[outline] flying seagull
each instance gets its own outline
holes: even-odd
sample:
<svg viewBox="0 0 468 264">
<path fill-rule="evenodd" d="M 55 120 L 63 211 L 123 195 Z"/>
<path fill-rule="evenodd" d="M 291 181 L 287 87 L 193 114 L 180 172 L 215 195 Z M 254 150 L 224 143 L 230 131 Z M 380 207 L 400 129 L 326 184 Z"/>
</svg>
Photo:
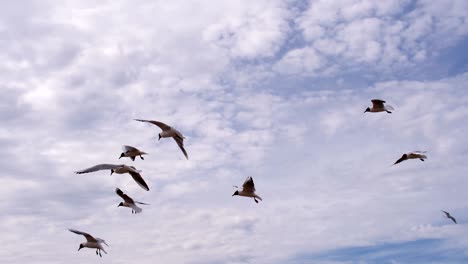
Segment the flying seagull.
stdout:
<svg viewBox="0 0 468 264">
<path fill-rule="evenodd" d="M 256 194 L 255 193 L 255 188 L 254 183 L 252 177 L 249 176 L 244 182 L 242 188 L 242 190 L 236 190 L 234 194 L 231 196 L 240 195 L 238 196 L 252 197 L 257 204 L 258 202 L 259 201 L 255 198 L 257 198 L 260 200 L 262 200 L 262 198 Z M 235 186 L 233 186 L 237 188 L 239 187 Z"/>
<path fill-rule="evenodd" d="M 186 158 L 187 159 L 188 159 L 188 155 L 184 147 L 184 142 L 183 144 L 184 137 L 179 131 L 172 127 L 168 125 L 158 121 L 135 119 L 137 121 L 143 122 L 147 122 L 155 125 L 162 129 L 162 131 L 158 134 L 159 136 L 158 141 L 162 138 L 166 138 L 171 137 L 174 139 Z"/>
<path fill-rule="evenodd" d="M 410 159 L 419 159 L 422 161 L 423 161 L 428 158 L 427 157 L 424 153 L 426 153 L 426 151 L 414 151 L 412 152 L 403 154 L 401 158 L 396 161 L 393 165 L 397 164 L 403 161 Z"/>
<path fill-rule="evenodd" d="M 386 102 L 384 100 L 376 99 L 371 100 L 371 101 L 373 105 L 372 108 L 368 107 L 365 111 L 364 113 L 369 112 L 375 113 L 376 112 L 383 112 L 392 113 L 391 111 L 395 109 L 391 106 L 389 105 L 384 105 Z"/>
<path fill-rule="evenodd" d="M 100 164 L 95 166 L 94 166 L 87 169 L 75 172 L 75 173 L 80 174 L 93 172 L 101 170 L 106 170 L 110 169 L 111 171 L 111 175 L 114 173 L 120 174 L 129 173 L 132 177 L 140 186 L 141 187 L 147 191 L 149 191 L 149 187 L 148 186 L 142 177 L 139 170 L 136 170 L 136 168 L 132 166 L 128 166 L 121 164 L 122 165 L 106 164 Z"/>
<path fill-rule="evenodd" d="M 133 162 L 136 159 L 134 158 L 138 156 L 143 160 L 145 159 L 141 156 L 143 155 L 147 155 L 147 153 L 139 150 L 140 149 L 130 146 L 125 145 L 122 147 L 123 151 L 120 156 L 119 159 L 123 157 L 128 157 L 132 159 Z"/>
<path fill-rule="evenodd" d="M 72 229 L 68 229 L 69 231 L 79 235 L 83 235 L 86 239 L 87 241 L 83 243 L 80 244 L 78 251 L 82 248 L 86 247 L 89 248 L 95 248 L 96 250 L 96 255 L 98 255 L 102 257 L 101 253 L 101 249 L 106 255 L 107 253 L 103 247 L 102 244 L 109 246 L 105 241 L 105 240 L 99 238 L 95 238 L 89 234 L 87 233 Z"/>
<path fill-rule="evenodd" d="M 136 205 L 137 204 L 149 205 L 147 203 L 143 203 L 141 202 L 135 201 L 130 197 L 126 194 L 122 192 L 118 187 L 115 191 L 117 195 L 118 195 L 125 201 L 120 203 L 118 206 L 118 207 L 122 206 L 131 208 L 132 210 L 132 214 L 134 213 L 136 214 L 141 212 L 142 210 L 141 208 Z"/>
<path fill-rule="evenodd" d="M 442 210 L 441 211 L 445 213 L 446 217 L 450 219 L 456 224 L 457 224 L 456 219 L 447 212 Z"/>
</svg>

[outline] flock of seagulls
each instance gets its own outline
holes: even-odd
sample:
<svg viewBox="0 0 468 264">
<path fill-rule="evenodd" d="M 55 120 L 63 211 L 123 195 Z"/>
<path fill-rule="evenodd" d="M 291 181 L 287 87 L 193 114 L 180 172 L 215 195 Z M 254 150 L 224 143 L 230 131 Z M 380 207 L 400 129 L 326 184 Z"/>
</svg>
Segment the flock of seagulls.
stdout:
<svg viewBox="0 0 468 264">
<path fill-rule="evenodd" d="M 120 174 L 124 174 L 128 173 L 139 186 L 149 192 L 149 188 L 141 174 L 141 170 L 137 170 L 134 166 L 128 166 L 124 164 L 117 165 L 111 164 L 99 164 L 92 167 L 82 170 L 74 172 L 80 174 L 89 173 L 104 170 L 110 170 L 110 176 L 114 173 Z M 189 157 L 184 147 L 184 135 L 176 129 L 160 121 L 137 119 L 133 119 L 136 121 L 150 123 L 157 126 L 162 130 L 159 134 L 158 142 L 162 138 L 173 138 L 188 161 Z M 91 236 L 90 234 L 73 229 L 69 229 L 70 232 L 84 236 L 87 241 L 79 245 L 79 250 L 84 247 L 96 249 L 96 255 L 102 256 L 101 251 L 107 254 L 102 245 L 108 246 L 105 240 Z M 241 188 L 234 186 L 237 190 L 231 196 L 240 196 L 252 198 L 257 203 L 263 199 L 257 195 L 253 179 L 250 175 L 244 182 Z M 117 207 L 127 207 L 132 209 L 132 214 L 137 214 L 142 212 L 142 208 L 137 205 L 150 205 L 146 203 L 136 201 L 117 187 L 114 192 L 124 201 L 119 203 Z M 391 105 L 386 105 L 386 101 L 378 99 L 371 100 L 373 106 L 367 108 L 364 113 L 369 112 L 373 113 L 384 112 L 391 113 L 394 109 Z M 149 154 L 131 146 L 123 145 L 123 151 L 119 158 L 127 157 L 134 161 L 137 156 L 144 160 L 143 155 Z M 413 159 L 417 159 L 424 161 L 427 157 L 424 151 L 413 151 L 402 155 L 393 165 L 398 164 L 406 160 Z M 456 219 L 452 216 L 448 212 L 441 210 L 447 218 L 452 220 L 456 224 Z"/>
<path fill-rule="evenodd" d="M 382 112 L 386 112 L 391 114 L 394 109 L 391 105 L 386 105 L 386 101 L 378 99 L 372 99 L 371 101 L 373 105 L 372 106 L 367 108 L 364 113 L 368 112 L 375 113 Z M 406 160 L 413 159 L 418 159 L 424 162 L 427 158 L 428 157 L 424 154 L 428 152 L 426 151 L 412 151 L 414 152 L 405 153 L 392 165 L 394 165 L 398 164 Z M 446 215 L 446 217 L 450 219 L 456 224 L 457 224 L 455 218 L 451 216 L 448 212 L 442 210 Z"/>
<path fill-rule="evenodd" d="M 77 174 L 82 174 L 100 171 L 103 170 L 110 170 L 110 175 L 115 174 L 129 174 L 140 187 L 146 191 L 150 190 L 147 183 L 146 183 L 141 174 L 142 171 L 137 169 L 133 166 L 128 166 L 124 164 L 99 164 L 88 168 L 74 172 Z M 150 120 L 134 119 L 137 121 L 151 123 L 161 128 L 162 132 L 159 133 L 159 139 L 171 137 L 174 139 L 186 158 L 188 159 L 188 155 L 184 147 L 184 136 L 179 131 L 164 123 L 157 121 Z M 108 246 L 104 240 L 99 238 L 96 238 L 87 233 L 73 229 L 69 229 L 70 232 L 84 236 L 87 241 L 80 244 L 78 251 L 83 247 L 96 249 L 96 255 L 102 256 L 101 251 L 107 254 L 107 253 L 103 247 L 103 244 Z M 124 201 L 119 203 L 117 207 L 126 207 L 131 208 L 133 214 L 137 214 L 142 212 L 142 208 L 137 205 L 149 205 L 149 204 L 141 202 L 135 200 L 118 188 L 116 188 L 115 193 Z M 119 158 L 127 157 L 134 161 L 139 156 L 143 161 L 144 159 L 143 155 L 147 155 L 149 154 L 132 146 L 124 145 L 122 149 L 123 151 Z"/>
</svg>

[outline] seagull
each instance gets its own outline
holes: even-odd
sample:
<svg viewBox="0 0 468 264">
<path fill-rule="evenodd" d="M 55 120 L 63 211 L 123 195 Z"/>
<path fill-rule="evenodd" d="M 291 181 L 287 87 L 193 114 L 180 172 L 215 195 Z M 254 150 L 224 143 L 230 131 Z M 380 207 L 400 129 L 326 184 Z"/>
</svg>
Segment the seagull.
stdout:
<svg viewBox="0 0 468 264">
<path fill-rule="evenodd" d="M 441 211 L 445 213 L 446 217 L 450 219 L 456 224 L 457 224 L 456 219 L 447 212 L 442 210 Z"/>
<path fill-rule="evenodd" d="M 242 188 L 242 190 L 236 190 L 234 194 L 231 196 L 240 195 L 238 196 L 252 197 L 257 204 L 258 202 L 259 201 L 255 198 L 257 198 L 260 200 L 262 200 L 262 198 L 256 194 L 255 193 L 255 188 L 254 183 L 252 177 L 249 176 L 244 182 Z M 235 186 L 233 187 L 237 188 L 239 187 Z"/>
<path fill-rule="evenodd" d="M 102 257 L 101 253 L 101 249 L 106 255 L 107 253 L 104 248 L 103 249 L 102 243 L 108 246 L 109 246 L 105 241 L 105 240 L 99 238 L 95 238 L 89 234 L 87 233 L 72 229 L 68 229 L 69 231 L 74 233 L 77 234 L 85 236 L 85 237 L 87 241 L 83 243 L 80 244 L 78 251 L 82 248 L 86 247 L 89 248 L 95 248 L 96 250 L 96 255 L 98 255 Z"/>
<path fill-rule="evenodd" d="M 427 152 L 425 151 L 414 151 L 412 152 L 403 154 L 401 158 L 396 161 L 393 165 L 397 164 L 403 161 L 410 159 L 419 159 L 422 161 L 423 161 L 428 158 L 427 157 L 427 156 L 423 154 Z"/>
<path fill-rule="evenodd" d="M 149 191 L 149 187 L 148 186 L 142 177 L 140 173 L 141 171 L 132 166 L 123 165 L 123 164 L 119 165 L 109 164 L 100 164 L 95 166 L 94 166 L 87 169 L 75 172 L 75 173 L 80 174 L 110 169 L 111 171 L 111 175 L 114 173 L 120 174 L 129 173 L 132 177 L 140 186 L 141 187 L 147 191 Z"/>
<path fill-rule="evenodd" d="M 147 203 L 143 203 L 141 202 L 135 201 L 130 197 L 126 194 L 122 192 L 118 187 L 115 191 L 117 195 L 118 195 L 125 201 L 120 203 L 118 206 L 118 207 L 122 206 L 132 208 L 132 214 L 134 213 L 136 214 L 141 212 L 143 210 L 135 204 L 139 203 L 138 204 L 148 205 Z"/>
<path fill-rule="evenodd" d="M 158 134 L 159 136 L 158 141 L 162 138 L 172 137 L 174 139 L 188 161 L 188 155 L 184 147 L 183 141 L 185 137 L 177 130 L 174 128 L 168 125 L 158 121 L 135 119 L 137 121 L 143 122 L 147 122 L 155 125 L 162 129 L 162 130 L 163 131 Z"/>
<path fill-rule="evenodd" d="M 128 157 L 132 159 L 132 161 L 134 161 L 136 156 L 140 156 L 140 157 L 143 161 L 145 159 L 141 156 L 144 155 L 147 155 L 148 153 L 141 151 L 134 147 L 125 145 L 122 147 L 123 151 L 120 156 L 119 159 L 123 157 Z"/>
<path fill-rule="evenodd" d="M 385 111 L 388 113 L 392 113 L 391 111 L 395 109 L 392 106 L 388 105 L 384 105 L 386 102 L 382 100 L 378 99 L 373 99 L 371 101 L 373 105 L 372 108 L 368 107 L 365 111 L 364 113 L 369 112 L 381 112 Z"/>
</svg>

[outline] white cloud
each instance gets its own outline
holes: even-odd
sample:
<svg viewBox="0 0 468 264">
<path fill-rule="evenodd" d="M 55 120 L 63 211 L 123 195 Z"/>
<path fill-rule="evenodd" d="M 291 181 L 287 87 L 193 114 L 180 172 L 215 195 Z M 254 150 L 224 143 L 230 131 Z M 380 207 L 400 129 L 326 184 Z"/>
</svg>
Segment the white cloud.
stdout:
<svg viewBox="0 0 468 264">
<path fill-rule="evenodd" d="M 325 63 L 323 59 L 315 50 L 314 48 L 302 48 L 289 51 L 286 55 L 273 66 L 273 69 L 277 72 L 287 74 L 297 74 L 304 73 L 312 75 L 318 71 Z"/>
<path fill-rule="evenodd" d="M 377 70 L 384 73 L 395 71 L 394 66 L 409 68 L 416 63 L 420 63 L 429 58 L 437 56 L 439 50 L 446 48 L 452 45 L 468 33 L 465 23 L 467 17 L 466 13 L 459 10 L 467 10 L 466 2 L 456 0 L 450 1 L 418 1 L 412 6 L 409 1 L 398 1 L 334 0 L 332 1 L 311 1 L 307 9 L 296 19 L 296 23 L 301 31 L 305 40 L 305 46 L 302 50 L 317 50 L 324 54 L 323 61 L 331 61 L 354 71 L 361 66 L 368 70 Z M 297 69 L 302 68 L 302 73 L 307 76 L 313 73 L 315 69 L 304 68 L 300 65 L 310 60 L 306 55 L 303 60 L 298 59 L 294 62 L 290 60 L 290 68 Z M 282 60 L 288 58 L 289 54 L 286 54 Z"/>
</svg>

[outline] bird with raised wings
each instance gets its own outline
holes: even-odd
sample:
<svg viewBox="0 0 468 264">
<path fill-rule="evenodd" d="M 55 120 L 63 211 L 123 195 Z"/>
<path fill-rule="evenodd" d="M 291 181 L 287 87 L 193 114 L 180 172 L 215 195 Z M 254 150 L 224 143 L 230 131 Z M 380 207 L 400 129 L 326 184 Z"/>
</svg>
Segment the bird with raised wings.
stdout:
<svg viewBox="0 0 468 264">
<path fill-rule="evenodd" d="M 135 201 L 130 197 L 118 188 L 117 187 L 115 191 L 117 195 L 118 195 L 125 201 L 120 203 L 118 206 L 118 207 L 122 206 L 124 207 L 128 207 L 132 209 L 132 214 L 134 213 L 136 214 L 142 212 L 142 209 L 135 204 L 149 205 L 146 203 Z"/>
<path fill-rule="evenodd" d="M 96 255 L 98 255 L 102 258 L 101 251 L 103 251 L 106 255 L 107 253 L 103 247 L 102 244 L 108 245 L 104 240 L 100 238 L 96 238 L 87 233 L 72 229 L 68 229 L 69 231 L 79 235 L 83 235 L 86 239 L 87 241 L 80 244 L 79 247 L 78 251 L 83 248 L 85 247 L 90 248 L 95 248 L 96 250 Z"/>
<path fill-rule="evenodd" d="M 255 193 L 255 188 L 253 180 L 253 178 L 249 176 L 244 182 L 242 186 L 242 189 L 238 190 L 236 190 L 232 196 L 238 195 L 240 196 L 249 197 L 253 198 L 256 203 L 258 203 L 258 200 L 256 199 L 262 200 L 262 198 Z M 239 187 L 235 186 L 233 186 L 237 188 Z"/>
<path fill-rule="evenodd" d="M 426 161 L 424 160 L 428 158 L 427 157 L 424 153 L 426 153 L 426 151 L 415 151 L 407 153 L 406 153 L 401 156 L 393 165 L 397 164 L 403 161 L 411 159 L 419 159 L 422 161 Z"/>
<path fill-rule="evenodd" d="M 373 99 L 371 101 L 373 105 L 372 108 L 368 107 L 365 111 L 364 113 L 369 112 L 374 113 L 379 112 L 383 112 L 392 113 L 391 111 L 395 110 L 394 109 L 393 107 L 389 105 L 385 105 L 386 101 L 378 99 Z"/>
<path fill-rule="evenodd" d="M 456 225 L 457 223 L 456 219 L 452 216 L 450 215 L 451 214 L 445 211 L 441 210 L 443 212 L 444 212 L 447 218 L 452 220 Z"/>
<path fill-rule="evenodd" d="M 147 153 L 140 150 L 134 147 L 125 145 L 122 147 L 123 151 L 120 156 L 119 159 L 123 157 L 129 157 L 133 162 L 135 159 L 135 157 L 139 156 L 143 161 L 144 159 L 142 155 L 147 155 Z"/>
<path fill-rule="evenodd" d="M 132 166 L 128 166 L 123 164 L 119 165 L 109 164 L 101 164 L 79 171 L 78 171 L 74 173 L 80 174 L 93 172 L 101 170 L 111 170 L 111 176 L 113 173 L 122 174 L 127 173 L 131 175 L 135 182 L 141 187 L 147 191 L 149 191 L 149 187 L 148 186 L 142 177 L 139 170 Z"/>
<path fill-rule="evenodd" d="M 159 136 L 158 140 L 162 139 L 160 138 L 165 138 L 172 137 L 175 141 L 183 153 L 186 158 L 187 159 L 188 159 L 188 155 L 184 147 L 184 139 L 185 137 L 176 129 L 164 123 L 157 121 L 150 120 L 134 119 L 137 121 L 150 123 L 155 125 L 159 127 L 162 131 L 158 134 Z"/>
</svg>

